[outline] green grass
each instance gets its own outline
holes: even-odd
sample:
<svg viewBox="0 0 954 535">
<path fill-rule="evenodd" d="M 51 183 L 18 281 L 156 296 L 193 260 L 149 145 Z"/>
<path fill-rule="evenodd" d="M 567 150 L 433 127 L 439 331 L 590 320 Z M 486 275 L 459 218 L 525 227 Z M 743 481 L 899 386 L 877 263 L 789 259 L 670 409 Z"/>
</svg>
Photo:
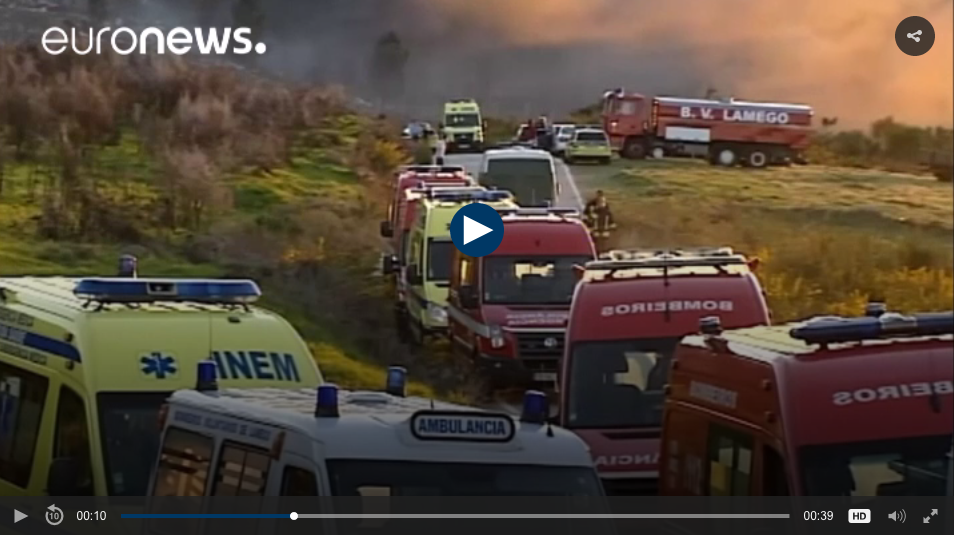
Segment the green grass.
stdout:
<svg viewBox="0 0 954 535">
<path fill-rule="evenodd" d="M 891 307 L 901 311 L 952 310 L 954 249 L 954 204 L 951 187 L 930 177 L 870 170 L 815 166 L 799 166 L 761 170 L 717 168 L 698 161 L 669 159 L 660 161 L 617 161 L 610 167 L 572 166 L 573 173 L 585 194 L 600 189 L 606 191 L 619 225 L 615 247 L 655 247 L 728 245 L 763 259 L 759 273 L 777 321 L 824 313 L 858 314 L 868 299 L 886 299 Z"/>
<path fill-rule="evenodd" d="M 180 247 L 186 233 L 150 230 L 148 245 L 55 242 L 37 239 L 37 226 L 46 172 L 53 172 L 31 164 L 8 164 L 5 168 L 4 190 L 0 200 L 0 273 L 4 276 L 27 275 L 109 275 L 115 271 L 118 255 L 125 253 L 137 254 L 143 276 L 196 277 L 218 277 L 227 272 L 224 266 L 189 261 Z M 234 211 L 223 216 L 222 221 L 249 219 L 280 211 L 306 207 L 317 199 L 327 203 L 353 202 L 366 195 L 366 187 L 346 164 L 343 155 L 354 142 L 363 123 L 359 117 L 338 117 L 303 140 L 296 148 L 288 166 L 268 171 L 250 170 L 228 176 L 226 180 L 233 192 Z M 318 324 L 307 315 L 283 303 L 283 298 L 264 298 L 262 305 L 285 316 L 306 339 L 326 379 L 347 388 L 383 388 L 386 373 L 384 367 L 365 358 L 353 349 L 345 349 L 333 327 Z M 149 205 L 159 197 L 154 183 L 160 170 L 150 156 L 141 151 L 135 135 L 125 135 L 115 146 L 98 147 L 87 165 L 97 176 L 97 190 L 110 198 L 121 198 L 131 210 Z M 409 386 L 411 393 L 433 396 L 435 392 L 427 385 L 413 381 Z"/>
</svg>

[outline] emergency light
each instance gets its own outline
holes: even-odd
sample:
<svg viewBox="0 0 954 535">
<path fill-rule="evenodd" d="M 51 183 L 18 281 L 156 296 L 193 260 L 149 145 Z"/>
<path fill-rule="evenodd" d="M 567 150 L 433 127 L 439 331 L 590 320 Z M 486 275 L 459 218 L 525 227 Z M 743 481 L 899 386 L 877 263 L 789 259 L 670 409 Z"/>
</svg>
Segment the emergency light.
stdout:
<svg viewBox="0 0 954 535">
<path fill-rule="evenodd" d="M 545 393 L 538 391 L 526 391 L 523 402 L 523 408 L 520 419 L 521 422 L 539 424 L 546 423 L 549 416 L 549 410 L 548 401 Z"/>
<path fill-rule="evenodd" d="M 865 315 L 869 317 L 879 317 L 886 313 L 887 309 L 885 303 L 877 302 L 871 302 L 866 305 Z"/>
<path fill-rule="evenodd" d="M 905 316 L 897 314 L 884 314 L 877 317 L 844 318 L 836 317 L 828 317 L 816 319 L 800 327 L 791 329 L 790 336 L 810 344 L 825 344 L 851 342 L 893 337 L 941 336 L 954 334 L 954 312 L 928 313 Z"/>
<path fill-rule="evenodd" d="M 139 279 L 117 278 L 88 278 L 78 281 L 73 292 L 78 298 L 103 303 L 143 303 L 165 301 L 197 302 L 223 304 L 229 303 L 244 304 L 255 302 L 262 294 L 257 284 L 252 280 L 226 279 Z"/>
<path fill-rule="evenodd" d="M 338 389 L 336 385 L 332 384 L 325 384 L 317 387 L 315 413 L 315 417 L 339 417 L 338 402 Z"/>
<path fill-rule="evenodd" d="M 215 361 L 211 360 L 206 360 L 204 361 L 200 361 L 197 366 L 197 375 L 196 390 L 201 392 L 218 390 L 217 377 L 217 366 Z"/>
<path fill-rule="evenodd" d="M 449 200 L 453 201 L 461 196 L 466 196 L 482 192 L 489 191 L 481 186 L 441 186 L 435 187 L 416 188 L 414 191 L 430 199 L 441 200 Z"/>
<path fill-rule="evenodd" d="M 389 394 L 400 397 L 405 397 L 406 393 L 406 383 L 407 369 L 401 366 L 390 366 L 388 369 L 386 385 L 386 392 Z"/>
</svg>

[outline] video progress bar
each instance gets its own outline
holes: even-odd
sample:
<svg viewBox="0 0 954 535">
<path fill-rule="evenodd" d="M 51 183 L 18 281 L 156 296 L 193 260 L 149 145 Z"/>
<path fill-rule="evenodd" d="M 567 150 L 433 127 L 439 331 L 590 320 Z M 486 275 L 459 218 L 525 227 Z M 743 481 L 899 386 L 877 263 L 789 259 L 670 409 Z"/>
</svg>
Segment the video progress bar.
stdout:
<svg viewBox="0 0 954 535">
<path fill-rule="evenodd" d="M 585 514 L 419 514 L 362 514 L 340 513 L 314 514 L 293 512 L 289 514 L 121 514 L 121 518 L 140 519 L 215 519 L 219 518 L 240 519 L 399 519 L 569 519 L 670 519 L 674 520 L 689 519 L 788 519 L 792 516 L 788 513 L 780 514 Z"/>
</svg>

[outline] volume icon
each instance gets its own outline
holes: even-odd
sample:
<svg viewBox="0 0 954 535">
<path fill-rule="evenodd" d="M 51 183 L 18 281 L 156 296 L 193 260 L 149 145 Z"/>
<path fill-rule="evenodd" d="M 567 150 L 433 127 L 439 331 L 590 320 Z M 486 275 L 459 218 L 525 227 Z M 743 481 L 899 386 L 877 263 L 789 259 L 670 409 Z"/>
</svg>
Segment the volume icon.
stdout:
<svg viewBox="0 0 954 535">
<path fill-rule="evenodd" d="M 904 509 L 890 513 L 888 516 L 889 519 L 903 523 L 905 522 L 906 516 Z"/>
</svg>

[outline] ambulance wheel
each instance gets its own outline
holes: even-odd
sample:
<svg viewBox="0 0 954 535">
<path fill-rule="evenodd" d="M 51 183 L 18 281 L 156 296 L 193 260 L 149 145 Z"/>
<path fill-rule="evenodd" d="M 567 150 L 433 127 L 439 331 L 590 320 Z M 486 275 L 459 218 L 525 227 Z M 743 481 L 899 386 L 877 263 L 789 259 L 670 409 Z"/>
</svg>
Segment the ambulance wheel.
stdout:
<svg viewBox="0 0 954 535">
<path fill-rule="evenodd" d="M 610 165 L 612 161 L 613 160 L 609 157 L 605 158 L 604 158 L 599 162 L 603 165 Z"/>
<path fill-rule="evenodd" d="M 573 158 L 569 156 L 565 156 L 564 159 L 564 163 L 568 165 L 572 165 L 574 162 Z"/>
<path fill-rule="evenodd" d="M 655 159 L 661 159 L 665 156 L 665 152 L 663 148 L 661 147 L 657 147 L 653 149 L 652 153 L 652 157 Z"/>
<path fill-rule="evenodd" d="M 755 150 L 750 152 L 747 159 L 749 166 L 755 168 L 763 168 L 767 166 L 768 162 L 768 157 L 765 152 L 759 150 Z"/>
</svg>

